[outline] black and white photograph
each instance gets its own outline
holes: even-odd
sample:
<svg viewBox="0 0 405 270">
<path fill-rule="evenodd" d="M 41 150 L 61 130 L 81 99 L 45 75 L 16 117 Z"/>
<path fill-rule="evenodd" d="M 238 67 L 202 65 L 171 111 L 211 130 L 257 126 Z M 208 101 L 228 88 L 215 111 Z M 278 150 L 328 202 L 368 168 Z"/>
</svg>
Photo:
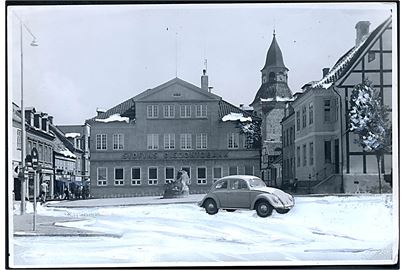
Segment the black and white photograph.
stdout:
<svg viewBox="0 0 405 270">
<path fill-rule="evenodd" d="M 399 262 L 398 97 L 399 93 L 398 52 L 399 2 L 180 3 L 110 2 L 6 2 L 6 103 L 7 163 L 3 188 L 6 193 L 6 268 L 82 268 L 272 266 L 396 266 Z"/>
</svg>

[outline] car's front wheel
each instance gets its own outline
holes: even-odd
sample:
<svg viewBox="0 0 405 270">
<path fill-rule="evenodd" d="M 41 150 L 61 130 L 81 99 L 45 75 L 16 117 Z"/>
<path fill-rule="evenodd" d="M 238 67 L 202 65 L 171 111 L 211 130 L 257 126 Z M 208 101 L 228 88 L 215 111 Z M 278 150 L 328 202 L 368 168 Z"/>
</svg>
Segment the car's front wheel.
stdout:
<svg viewBox="0 0 405 270">
<path fill-rule="evenodd" d="M 285 214 L 289 212 L 291 210 L 289 209 L 276 209 L 276 212 L 279 214 Z"/>
<path fill-rule="evenodd" d="M 269 202 L 265 201 L 259 201 L 256 205 L 256 211 L 258 215 L 258 216 L 262 217 L 266 217 L 270 216 L 273 210 L 273 208 Z"/>
<path fill-rule="evenodd" d="M 207 199 L 204 204 L 204 207 L 207 213 L 211 215 L 217 214 L 218 210 L 217 206 L 214 200 L 212 199 Z"/>
</svg>

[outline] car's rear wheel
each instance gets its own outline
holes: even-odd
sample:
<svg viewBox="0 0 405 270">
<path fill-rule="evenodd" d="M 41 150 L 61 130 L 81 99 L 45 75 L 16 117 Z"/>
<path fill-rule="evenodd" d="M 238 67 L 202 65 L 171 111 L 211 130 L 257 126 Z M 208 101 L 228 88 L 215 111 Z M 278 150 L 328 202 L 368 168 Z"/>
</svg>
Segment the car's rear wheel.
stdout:
<svg viewBox="0 0 405 270">
<path fill-rule="evenodd" d="M 276 209 L 276 212 L 280 214 L 285 214 L 289 212 L 291 210 L 289 209 Z"/>
<path fill-rule="evenodd" d="M 269 202 L 265 201 L 261 200 L 263 201 L 259 201 L 256 205 L 256 211 L 258 215 L 258 216 L 263 217 L 267 217 L 271 215 L 273 210 L 273 208 Z"/>
<path fill-rule="evenodd" d="M 217 214 L 218 210 L 217 206 L 214 200 L 212 199 L 207 199 L 204 204 L 204 207 L 207 213 L 211 215 Z"/>
<path fill-rule="evenodd" d="M 232 212 L 236 211 L 236 209 L 224 209 L 228 212 Z"/>
</svg>

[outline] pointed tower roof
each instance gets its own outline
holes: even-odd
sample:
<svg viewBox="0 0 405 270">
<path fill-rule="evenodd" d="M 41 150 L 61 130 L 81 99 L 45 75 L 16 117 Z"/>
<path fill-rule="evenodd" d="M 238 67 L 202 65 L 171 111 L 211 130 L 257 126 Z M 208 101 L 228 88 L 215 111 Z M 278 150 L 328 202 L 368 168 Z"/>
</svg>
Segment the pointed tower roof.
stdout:
<svg viewBox="0 0 405 270">
<path fill-rule="evenodd" d="M 267 53 L 267 55 L 265 65 L 262 70 L 266 68 L 267 67 L 273 67 L 284 68 L 289 69 L 284 65 L 282 53 L 280 48 L 277 42 L 276 38 L 275 29 L 273 32 L 273 39 L 270 47 Z"/>
</svg>

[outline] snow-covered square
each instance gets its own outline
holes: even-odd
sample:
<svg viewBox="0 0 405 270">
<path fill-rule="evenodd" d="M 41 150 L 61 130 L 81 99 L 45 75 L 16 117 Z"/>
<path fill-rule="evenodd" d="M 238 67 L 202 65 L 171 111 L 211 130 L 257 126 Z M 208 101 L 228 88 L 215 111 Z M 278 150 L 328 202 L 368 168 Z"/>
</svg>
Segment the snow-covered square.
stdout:
<svg viewBox="0 0 405 270">
<path fill-rule="evenodd" d="M 239 210 L 233 213 L 222 211 L 215 215 L 206 215 L 205 210 L 192 203 L 130 206 L 124 207 L 72 208 L 39 207 L 38 213 L 42 215 L 63 216 L 73 216 L 83 220 L 58 224 L 59 225 L 121 235 L 117 237 L 15 237 L 13 240 L 14 266 L 57 266 L 55 267 L 109 265 L 124 266 L 151 265 L 193 265 L 228 264 L 232 265 L 261 264 L 267 265 L 294 264 L 304 265 L 325 264 L 377 264 L 391 263 L 396 256 L 397 224 L 392 195 L 360 195 L 356 196 L 331 196 L 297 197 L 295 206 L 289 213 L 281 215 L 274 212 L 269 218 L 259 218 L 255 211 L 245 211 Z"/>
</svg>

